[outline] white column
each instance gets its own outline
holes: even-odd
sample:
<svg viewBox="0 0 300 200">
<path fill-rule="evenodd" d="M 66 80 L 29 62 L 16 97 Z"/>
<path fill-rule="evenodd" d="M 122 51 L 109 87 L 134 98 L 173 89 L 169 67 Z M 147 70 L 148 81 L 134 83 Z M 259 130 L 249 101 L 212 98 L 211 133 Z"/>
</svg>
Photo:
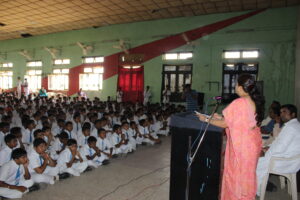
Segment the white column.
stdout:
<svg viewBox="0 0 300 200">
<path fill-rule="evenodd" d="M 296 52 L 295 59 L 296 57 L 295 74 L 295 95 L 294 93 L 295 99 L 295 105 L 297 106 L 298 110 L 298 119 L 300 119 L 300 8 L 299 6 L 298 13 L 297 29 L 296 48 Z"/>
</svg>

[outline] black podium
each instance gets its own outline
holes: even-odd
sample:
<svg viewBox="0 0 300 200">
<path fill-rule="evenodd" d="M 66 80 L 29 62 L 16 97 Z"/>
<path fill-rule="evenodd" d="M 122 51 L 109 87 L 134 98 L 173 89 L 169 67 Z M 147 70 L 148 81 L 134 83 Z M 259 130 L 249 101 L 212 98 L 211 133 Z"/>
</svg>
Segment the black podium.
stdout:
<svg viewBox="0 0 300 200">
<path fill-rule="evenodd" d="M 222 129 L 210 125 L 208 130 L 197 155 L 196 156 L 191 168 L 191 174 L 189 192 L 189 200 L 218 200 L 219 191 L 220 173 L 221 152 L 222 144 Z M 171 117 L 170 130 L 172 135 L 171 152 L 171 163 L 170 186 L 170 200 L 185 200 L 187 158 L 188 150 L 189 136 L 191 136 L 191 143 L 193 144 L 200 132 L 201 128 L 205 129 L 206 123 L 203 123 L 198 120 L 193 113 L 181 113 Z M 195 144 L 191 152 L 195 151 L 197 144 Z"/>
</svg>

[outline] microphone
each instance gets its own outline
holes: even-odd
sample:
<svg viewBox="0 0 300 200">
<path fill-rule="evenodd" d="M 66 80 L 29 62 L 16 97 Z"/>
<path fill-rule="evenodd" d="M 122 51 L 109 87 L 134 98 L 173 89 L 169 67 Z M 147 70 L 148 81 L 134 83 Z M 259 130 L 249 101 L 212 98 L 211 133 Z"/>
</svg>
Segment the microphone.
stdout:
<svg viewBox="0 0 300 200">
<path fill-rule="evenodd" d="M 222 96 L 215 96 L 210 99 L 217 100 L 222 100 Z"/>
</svg>

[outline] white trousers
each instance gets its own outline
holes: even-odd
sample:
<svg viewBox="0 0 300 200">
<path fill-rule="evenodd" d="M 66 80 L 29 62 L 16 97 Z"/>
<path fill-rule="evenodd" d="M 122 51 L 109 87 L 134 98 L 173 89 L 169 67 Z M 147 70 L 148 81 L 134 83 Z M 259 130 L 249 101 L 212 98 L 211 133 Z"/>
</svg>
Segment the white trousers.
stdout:
<svg viewBox="0 0 300 200">
<path fill-rule="evenodd" d="M 85 161 L 82 162 L 74 163 L 73 164 L 70 168 L 68 168 L 65 163 L 65 165 L 60 167 L 60 173 L 64 173 L 66 172 L 74 176 L 80 176 L 80 172 L 81 173 L 88 167 L 88 163 Z"/>
<path fill-rule="evenodd" d="M 103 154 L 100 155 L 102 156 L 97 156 L 92 160 L 87 160 L 88 166 L 90 166 L 96 168 L 97 168 L 102 165 L 102 162 L 107 159 L 107 156 Z"/>
<path fill-rule="evenodd" d="M 270 161 L 270 158 L 264 157 L 260 157 L 258 161 L 256 172 L 257 180 L 257 195 L 260 196 L 260 191 L 261 193 L 260 189 L 263 178 L 267 175 L 269 165 Z"/>
<path fill-rule="evenodd" d="M 29 191 L 27 190 L 23 193 L 17 190 L 13 189 L 4 188 L 0 187 L 0 196 L 7 198 L 15 199 L 17 198 L 21 198 L 23 194 L 27 193 Z M 34 183 L 33 180 L 29 179 L 30 180 L 21 180 L 19 184 L 19 186 L 23 186 L 27 188 L 31 187 Z"/>
<path fill-rule="evenodd" d="M 54 177 L 58 175 L 59 173 L 59 168 L 57 167 L 53 167 L 47 166 L 43 173 L 42 174 L 34 173 L 36 172 L 32 173 L 31 174 L 32 178 L 35 183 L 43 183 L 54 184 L 55 180 L 54 182 Z"/>
</svg>

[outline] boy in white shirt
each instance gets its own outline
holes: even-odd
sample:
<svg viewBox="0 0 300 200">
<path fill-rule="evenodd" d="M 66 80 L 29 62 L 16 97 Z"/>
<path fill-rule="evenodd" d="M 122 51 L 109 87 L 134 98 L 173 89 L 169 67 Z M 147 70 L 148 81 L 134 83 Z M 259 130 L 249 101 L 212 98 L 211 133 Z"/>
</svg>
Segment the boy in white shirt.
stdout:
<svg viewBox="0 0 300 200">
<path fill-rule="evenodd" d="M 113 146 L 110 141 L 106 138 L 106 133 L 105 129 L 100 128 L 98 131 L 98 136 L 96 145 L 100 150 L 102 154 L 107 158 L 104 159 L 109 159 L 113 157 L 114 154 L 115 156 L 115 151 L 113 150 Z"/>
<path fill-rule="evenodd" d="M 7 134 L 8 134 L 9 130 L 9 124 L 5 122 L 0 122 L 0 150 L 5 147 L 5 143 L 4 139 Z"/>
<path fill-rule="evenodd" d="M 22 141 L 22 132 L 20 127 L 14 127 L 10 129 L 10 134 L 15 135 L 17 140 L 17 148 L 21 148 L 25 149 L 25 147 Z"/>
<path fill-rule="evenodd" d="M 129 144 L 132 146 L 133 150 L 136 150 L 136 145 L 137 145 L 136 141 L 134 137 L 135 137 L 134 132 L 133 133 L 132 129 L 130 129 L 128 122 L 123 122 L 122 125 L 122 133 L 125 137 L 126 140 L 128 140 Z"/>
<path fill-rule="evenodd" d="M 68 134 L 69 138 L 69 139 L 73 139 L 77 140 L 77 136 L 75 132 L 74 131 L 72 122 L 68 121 L 69 122 L 66 122 L 64 131 Z"/>
<path fill-rule="evenodd" d="M 65 150 L 65 149 L 67 145 L 68 139 L 68 135 L 67 133 L 63 131 L 63 132 L 58 135 L 58 136 L 54 141 L 51 147 L 50 146 L 51 157 L 55 160 L 57 160 L 60 153 Z"/>
<path fill-rule="evenodd" d="M 90 136 L 90 127 L 84 126 L 82 129 L 82 135 L 81 133 L 78 137 L 78 141 L 77 139 L 78 145 L 79 147 L 83 147 L 83 146 L 88 144 L 88 139 Z"/>
<path fill-rule="evenodd" d="M 33 135 L 35 128 L 35 124 L 33 120 L 28 120 L 26 123 L 26 128 L 24 132 L 24 134 L 22 134 L 22 140 L 23 144 L 27 145 L 28 147 L 31 143 L 32 145 L 32 143 L 34 139 L 34 135 Z"/>
<path fill-rule="evenodd" d="M 139 128 L 138 126 L 139 131 L 143 136 L 143 142 L 146 143 L 153 145 L 156 143 L 158 143 L 158 140 L 152 137 L 150 133 L 148 128 L 148 124 L 146 120 L 145 119 L 141 119 L 139 123 L 140 123 Z"/>
<path fill-rule="evenodd" d="M 2 197 L 9 198 L 21 198 L 23 194 L 27 193 L 29 190 L 29 188 L 33 185 L 33 181 L 29 178 L 31 178 L 28 168 L 28 164 L 29 164 L 26 151 L 23 149 L 20 148 L 13 150 L 12 155 L 12 160 L 11 160 L 3 165 L 0 170 L 0 193 Z"/>
<path fill-rule="evenodd" d="M 124 138 L 126 137 L 122 134 L 121 127 L 120 125 L 114 125 L 113 128 L 114 133 L 113 133 L 111 137 L 111 141 L 115 148 L 117 154 L 127 154 L 128 152 L 132 152 L 132 146 L 129 144 L 127 139 Z"/>
<path fill-rule="evenodd" d="M 30 152 L 28 156 L 29 162 L 29 170 L 32 176 L 32 180 L 37 183 L 43 183 L 54 184 L 54 181 L 59 179 L 58 176 L 59 170 L 56 166 L 56 162 L 52 159 L 48 153 L 46 153 L 47 145 L 46 141 L 40 138 L 36 138 L 33 143 L 34 149 Z"/>
<path fill-rule="evenodd" d="M 97 140 L 95 137 L 91 136 L 88 139 L 88 144 L 84 145 L 80 150 L 81 154 L 82 155 L 84 160 L 87 161 L 89 167 L 90 166 L 96 168 L 98 168 L 100 165 L 108 163 L 104 160 L 106 160 L 106 156 L 102 155 L 102 154 L 99 148 L 96 146 Z"/>
<path fill-rule="evenodd" d="M 60 173 L 62 173 L 66 172 L 74 176 L 80 176 L 80 172 L 81 173 L 87 169 L 88 165 L 82 158 L 80 152 L 76 149 L 78 148 L 77 143 L 75 139 L 69 139 L 67 145 L 67 146 L 63 152 L 61 152 L 58 158 L 57 163 L 60 170 Z"/>
<path fill-rule="evenodd" d="M 4 139 L 6 144 L 6 145 L 2 150 L 1 148 L 0 155 L 0 167 L 7 162 L 9 162 L 11 159 L 11 154 L 13 150 L 17 145 L 17 139 L 15 135 L 9 134 L 7 135 L 6 135 Z"/>
<path fill-rule="evenodd" d="M 138 129 L 136 124 L 135 121 L 131 121 L 130 124 L 130 129 L 132 132 L 135 138 L 137 144 L 140 144 L 138 145 L 142 144 L 144 137 L 143 139 L 143 135 L 139 132 L 139 129 Z"/>
</svg>

